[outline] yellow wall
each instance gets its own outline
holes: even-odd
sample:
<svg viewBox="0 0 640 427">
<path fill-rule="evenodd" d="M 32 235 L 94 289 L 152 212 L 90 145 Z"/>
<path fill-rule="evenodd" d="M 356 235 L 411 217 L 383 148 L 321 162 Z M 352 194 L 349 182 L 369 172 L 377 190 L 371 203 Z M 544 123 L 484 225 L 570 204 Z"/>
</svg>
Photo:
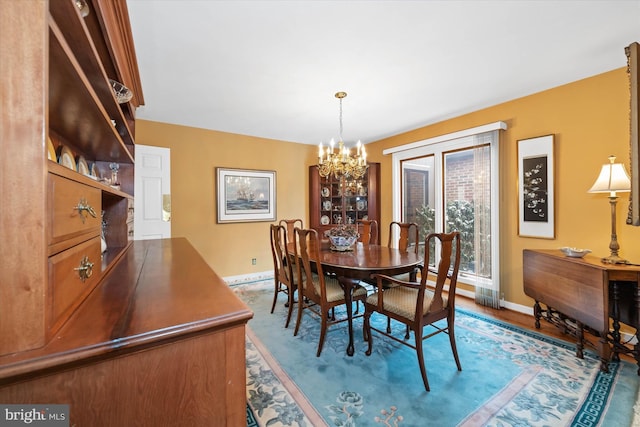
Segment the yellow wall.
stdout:
<svg viewBox="0 0 640 427">
<path fill-rule="evenodd" d="M 572 246 L 592 249 L 596 256 L 608 256 L 611 229 L 610 208 L 606 195 L 588 193 L 608 155 L 613 154 L 629 168 L 629 90 L 625 68 L 609 72 L 418 129 L 367 145 L 367 153 L 380 153 L 384 149 L 497 121 L 505 121 L 509 128 L 501 135 L 501 187 L 500 191 L 501 211 L 501 279 L 506 301 L 529 306 L 532 301 L 523 293 L 522 276 L 522 249 L 536 249 Z M 517 140 L 550 134 L 555 134 L 556 238 L 552 240 L 518 237 L 517 161 Z M 617 234 L 621 247 L 620 255 L 634 262 L 640 263 L 640 227 L 631 227 L 624 223 L 628 206 L 627 196 L 622 192 L 618 204 Z M 382 224 L 391 221 L 391 156 L 383 156 L 382 163 Z"/>
<path fill-rule="evenodd" d="M 223 277 L 259 273 L 274 269 L 269 243 L 269 222 L 262 222 L 217 224 L 215 178 L 215 167 L 225 167 L 276 171 L 276 212 L 277 218 L 308 218 L 308 169 L 306 165 L 312 162 L 314 153 L 305 145 L 141 120 L 136 121 L 136 143 L 171 148 L 172 237 L 186 237 L 215 271 Z M 256 265 L 251 264 L 252 257 L 257 259 Z"/>
<path fill-rule="evenodd" d="M 606 195 L 587 193 L 610 154 L 614 154 L 629 168 L 628 82 L 625 69 L 616 70 L 408 132 L 366 145 L 369 161 L 381 163 L 382 210 L 381 225 L 391 222 L 391 156 L 381 155 L 384 149 L 497 121 L 509 124 L 501 139 L 501 234 L 502 270 L 500 274 L 506 301 L 529 306 L 532 302 L 522 291 L 522 250 L 526 248 L 553 248 L 571 246 L 591 248 L 597 256 L 607 256 L 610 237 L 610 209 Z M 308 223 L 308 166 L 316 160 L 317 147 L 139 120 L 136 129 L 137 143 L 171 148 L 172 196 L 172 235 L 187 237 L 210 265 L 223 277 L 256 273 L 273 269 L 268 240 L 268 223 L 216 224 L 214 170 L 216 166 L 272 170 L 277 171 L 277 218 L 301 217 Z M 549 134 L 555 134 L 556 238 L 552 240 L 519 237 L 517 227 L 517 140 Z M 618 204 L 618 237 L 623 257 L 640 263 L 640 228 L 624 225 L 628 203 L 622 196 Z M 386 228 L 382 225 L 381 241 L 387 241 Z M 258 258 L 257 266 L 251 266 L 251 258 Z"/>
</svg>

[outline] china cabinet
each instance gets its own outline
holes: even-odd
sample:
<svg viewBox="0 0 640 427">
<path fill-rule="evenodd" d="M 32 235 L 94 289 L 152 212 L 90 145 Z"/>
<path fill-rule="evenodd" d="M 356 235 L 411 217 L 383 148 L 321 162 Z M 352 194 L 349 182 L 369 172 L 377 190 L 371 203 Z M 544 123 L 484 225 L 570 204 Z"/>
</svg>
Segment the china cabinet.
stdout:
<svg viewBox="0 0 640 427">
<path fill-rule="evenodd" d="M 310 226 L 321 233 L 339 224 L 356 224 L 358 220 L 365 219 L 380 221 L 379 193 L 380 189 L 380 163 L 370 163 L 367 171 L 361 179 L 339 179 L 331 175 L 324 177 L 319 176 L 317 165 L 310 166 L 309 173 Z"/>
</svg>

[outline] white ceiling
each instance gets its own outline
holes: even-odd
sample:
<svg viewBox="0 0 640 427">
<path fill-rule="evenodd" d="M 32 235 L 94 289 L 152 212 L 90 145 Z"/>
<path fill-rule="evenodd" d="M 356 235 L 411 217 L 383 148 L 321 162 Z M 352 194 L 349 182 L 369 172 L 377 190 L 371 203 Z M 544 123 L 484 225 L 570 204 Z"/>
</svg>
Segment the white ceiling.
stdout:
<svg viewBox="0 0 640 427">
<path fill-rule="evenodd" d="M 339 135 L 339 101 L 333 96 L 338 90 L 349 93 L 343 102 L 344 140 L 366 143 L 627 65 L 623 47 L 640 40 L 640 0 L 572 1 L 567 0 L 545 1 L 297 1 L 127 0 L 146 106 L 138 108 L 137 118 L 308 144 L 317 144 Z"/>
</svg>

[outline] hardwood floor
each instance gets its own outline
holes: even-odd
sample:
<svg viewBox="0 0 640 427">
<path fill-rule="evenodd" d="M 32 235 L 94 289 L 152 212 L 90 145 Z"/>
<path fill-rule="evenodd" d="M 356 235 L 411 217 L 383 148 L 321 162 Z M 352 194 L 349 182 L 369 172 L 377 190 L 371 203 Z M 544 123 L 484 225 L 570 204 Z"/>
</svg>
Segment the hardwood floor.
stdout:
<svg viewBox="0 0 640 427">
<path fill-rule="evenodd" d="M 507 322 L 522 328 L 538 332 L 550 336 L 562 339 L 574 343 L 574 339 L 570 336 L 561 332 L 559 328 L 541 319 L 540 329 L 535 329 L 535 319 L 533 316 L 507 309 L 496 309 L 479 305 L 473 299 L 458 295 L 456 297 L 456 306 L 466 310 L 482 314 L 486 316 Z M 621 355 L 620 358 L 635 364 L 635 360 L 629 355 Z M 598 338 L 585 333 L 585 339 L 595 343 Z"/>
</svg>

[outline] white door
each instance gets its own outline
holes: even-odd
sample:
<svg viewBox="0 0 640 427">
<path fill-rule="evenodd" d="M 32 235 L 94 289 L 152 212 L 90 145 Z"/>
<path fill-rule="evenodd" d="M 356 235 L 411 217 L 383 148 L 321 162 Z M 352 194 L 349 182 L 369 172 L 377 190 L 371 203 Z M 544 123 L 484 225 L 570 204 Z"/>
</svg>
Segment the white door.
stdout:
<svg viewBox="0 0 640 427">
<path fill-rule="evenodd" d="M 170 149 L 136 144 L 135 148 L 134 207 L 134 240 L 170 238 L 171 234 L 170 155 Z"/>
</svg>

